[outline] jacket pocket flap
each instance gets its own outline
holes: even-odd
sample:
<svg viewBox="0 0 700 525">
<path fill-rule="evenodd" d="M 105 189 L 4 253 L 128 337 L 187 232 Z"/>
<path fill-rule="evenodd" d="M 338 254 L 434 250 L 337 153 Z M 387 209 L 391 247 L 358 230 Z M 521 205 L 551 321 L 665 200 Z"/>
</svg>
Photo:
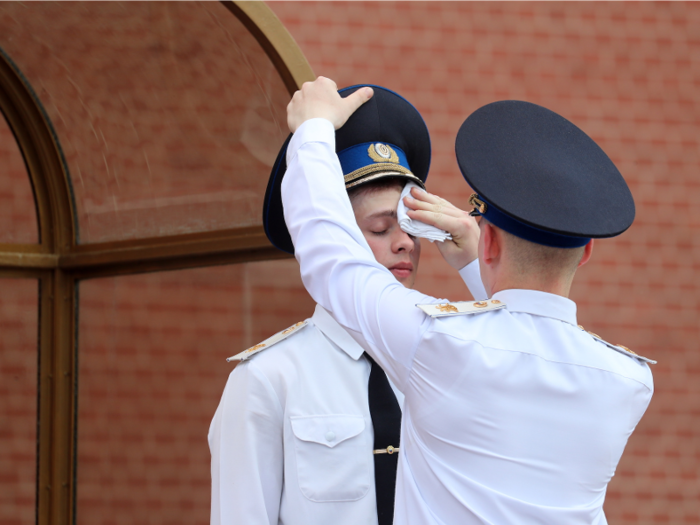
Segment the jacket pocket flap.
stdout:
<svg viewBox="0 0 700 525">
<path fill-rule="evenodd" d="M 299 439 L 304 441 L 317 443 L 332 448 L 346 440 L 360 434 L 365 428 L 364 416 L 342 415 L 322 415 L 320 416 L 296 416 L 290 418 L 292 430 L 295 436 Z"/>
</svg>

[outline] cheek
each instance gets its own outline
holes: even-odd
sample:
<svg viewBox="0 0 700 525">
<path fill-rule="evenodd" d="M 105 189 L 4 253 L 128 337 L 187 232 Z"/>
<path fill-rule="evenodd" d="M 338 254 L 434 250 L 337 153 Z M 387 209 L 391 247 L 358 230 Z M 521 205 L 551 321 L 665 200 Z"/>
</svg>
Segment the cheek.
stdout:
<svg viewBox="0 0 700 525">
<path fill-rule="evenodd" d="M 391 259 L 390 261 L 391 253 L 390 242 L 387 235 L 383 237 L 374 237 L 366 238 L 370 248 L 371 249 L 376 260 L 381 264 L 386 267 L 390 266 Z"/>
<path fill-rule="evenodd" d="M 421 242 L 420 238 L 415 238 L 414 243 L 414 249 L 411 255 L 415 263 L 417 264 L 420 258 L 421 252 Z"/>
</svg>

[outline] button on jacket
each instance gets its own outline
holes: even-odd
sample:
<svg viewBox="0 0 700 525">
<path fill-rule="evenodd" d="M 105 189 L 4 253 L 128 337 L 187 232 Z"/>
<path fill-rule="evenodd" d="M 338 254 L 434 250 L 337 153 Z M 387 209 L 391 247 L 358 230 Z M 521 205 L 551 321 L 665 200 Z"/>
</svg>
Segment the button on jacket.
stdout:
<svg viewBox="0 0 700 525">
<path fill-rule="evenodd" d="M 395 524 L 605 524 L 603 504 L 607 487 L 629 437 L 648 406 L 654 388 L 648 365 L 612 349 L 577 327 L 575 303 L 565 297 L 529 290 L 506 290 L 493 295 L 507 306 L 497 311 L 432 319 L 414 305 L 437 300 L 401 286 L 386 269 L 376 262 L 354 219 L 334 148 L 334 131 L 330 121 L 315 119 L 302 124 L 293 137 L 287 153 L 288 169 L 282 187 L 285 216 L 307 290 L 376 360 L 405 395 L 397 487 Z"/>
<path fill-rule="evenodd" d="M 238 365 L 231 374 L 209 430 L 209 442 L 212 458 L 212 495 L 211 524 L 216 525 L 251 524 L 320 525 L 377 525 L 377 515 L 374 482 L 373 433 L 367 393 L 370 367 L 361 347 L 318 305 L 308 325 L 291 336 Z M 403 403 L 403 395 L 395 389 L 399 404 Z"/>
</svg>

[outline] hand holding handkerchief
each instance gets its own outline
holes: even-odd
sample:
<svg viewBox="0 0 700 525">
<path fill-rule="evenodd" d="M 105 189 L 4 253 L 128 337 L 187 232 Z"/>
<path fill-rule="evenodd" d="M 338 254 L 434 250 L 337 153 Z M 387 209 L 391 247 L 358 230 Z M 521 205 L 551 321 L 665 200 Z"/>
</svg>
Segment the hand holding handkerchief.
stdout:
<svg viewBox="0 0 700 525">
<path fill-rule="evenodd" d="M 410 193 L 415 184 L 408 183 L 402 193 L 397 212 L 400 227 L 406 232 L 412 235 L 440 241 L 436 246 L 449 265 L 458 270 L 462 269 L 477 258 L 480 233 L 480 225 L 470 213 L 460 209 L 441 197 L 429 193 L 423 190 Z M 412 210 L 411 214 L 415 219 L 408 218 L 406 213 Z M 404 197 L 408 197 L 408 207 L 404 203 Z"/>
<path fill-rule="evenodd" d="M 409 181 L 404 187 L 399 200 L 397 211 L 398 222 L 402 230 L 415 237 L 425 238 L 432 242 L 437 241 L 442 242 L 446 240 L 452 240 L 451 235 L 447 232 L 438 228 L 410 218 L 407 214 L 408 210 L 404 203 L 404 197 L 408 196 L 411 197 L 410 192 L 412 188 L 419 188 L 418 184 Z"/>
</svg>

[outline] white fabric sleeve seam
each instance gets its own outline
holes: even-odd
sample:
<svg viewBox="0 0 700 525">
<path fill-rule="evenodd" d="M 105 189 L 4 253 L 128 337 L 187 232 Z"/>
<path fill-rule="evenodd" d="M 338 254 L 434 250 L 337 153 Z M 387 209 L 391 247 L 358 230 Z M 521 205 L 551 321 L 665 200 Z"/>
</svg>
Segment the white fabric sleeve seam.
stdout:
<svg viewBox="0 0 700 525">
<path fill-rule="evenodd" d="M 284 411 L 276 392 L 274 388 L 269 380 L 262 370 L 251 361 L 248 365 L 250 369 L 251 374 L 258 379 L 258 380 L 265 389 L 270 396 L 275 402 L 277 410 L 280 416 L 283 417 Z"/>
<path fill-rule="evenodd" d="M 416 359 L 416 356 L 419 346 L 424 339 L 425 334 L 430 328 L 435 319 L 431 318 L 428 318 L 425 329 L 421 331 L 412 349 L 410 362 L 409 363 L 408 372 L 406 378 L 406 382 L 410 383 L 411 376 L 413 372 Z"/>
<path fill-rule="evenodd" d="M 297 156 L 300 150 L 301 150 L 306 146 L 316 144 L 320 144 L 330 146 L 332 145 L 329 142 L 321 140 L 310 140 L 304 142 L 294 150 L 293 154 L 288 160 L 287 165 L 291 164 Z"/>
<path fill-rule="evenodd" d="M 299 126 L 289 142 L 287 154 L 287 167 L 291 164 L 296 157 L 299 150 L 308 144 L 313 144 L 317 143 L 329 145 L 335 151 L 335 131 L 331 122 L 323 118 L 315 118 L 306 121 Z M 318 137 L 322 130 L 319 132 L 318 127 L 326 127 L 330 125 L 333 132 L 332 137 Z M 301 140 L 305 134 L 313 135 L 307 140 L 305 140 L 296 146 L 297 139 Z M 291 149 L 292 156 L 288 156 Z M 324 140 L 329 138 L 332 140 Z"/>
</svg>

